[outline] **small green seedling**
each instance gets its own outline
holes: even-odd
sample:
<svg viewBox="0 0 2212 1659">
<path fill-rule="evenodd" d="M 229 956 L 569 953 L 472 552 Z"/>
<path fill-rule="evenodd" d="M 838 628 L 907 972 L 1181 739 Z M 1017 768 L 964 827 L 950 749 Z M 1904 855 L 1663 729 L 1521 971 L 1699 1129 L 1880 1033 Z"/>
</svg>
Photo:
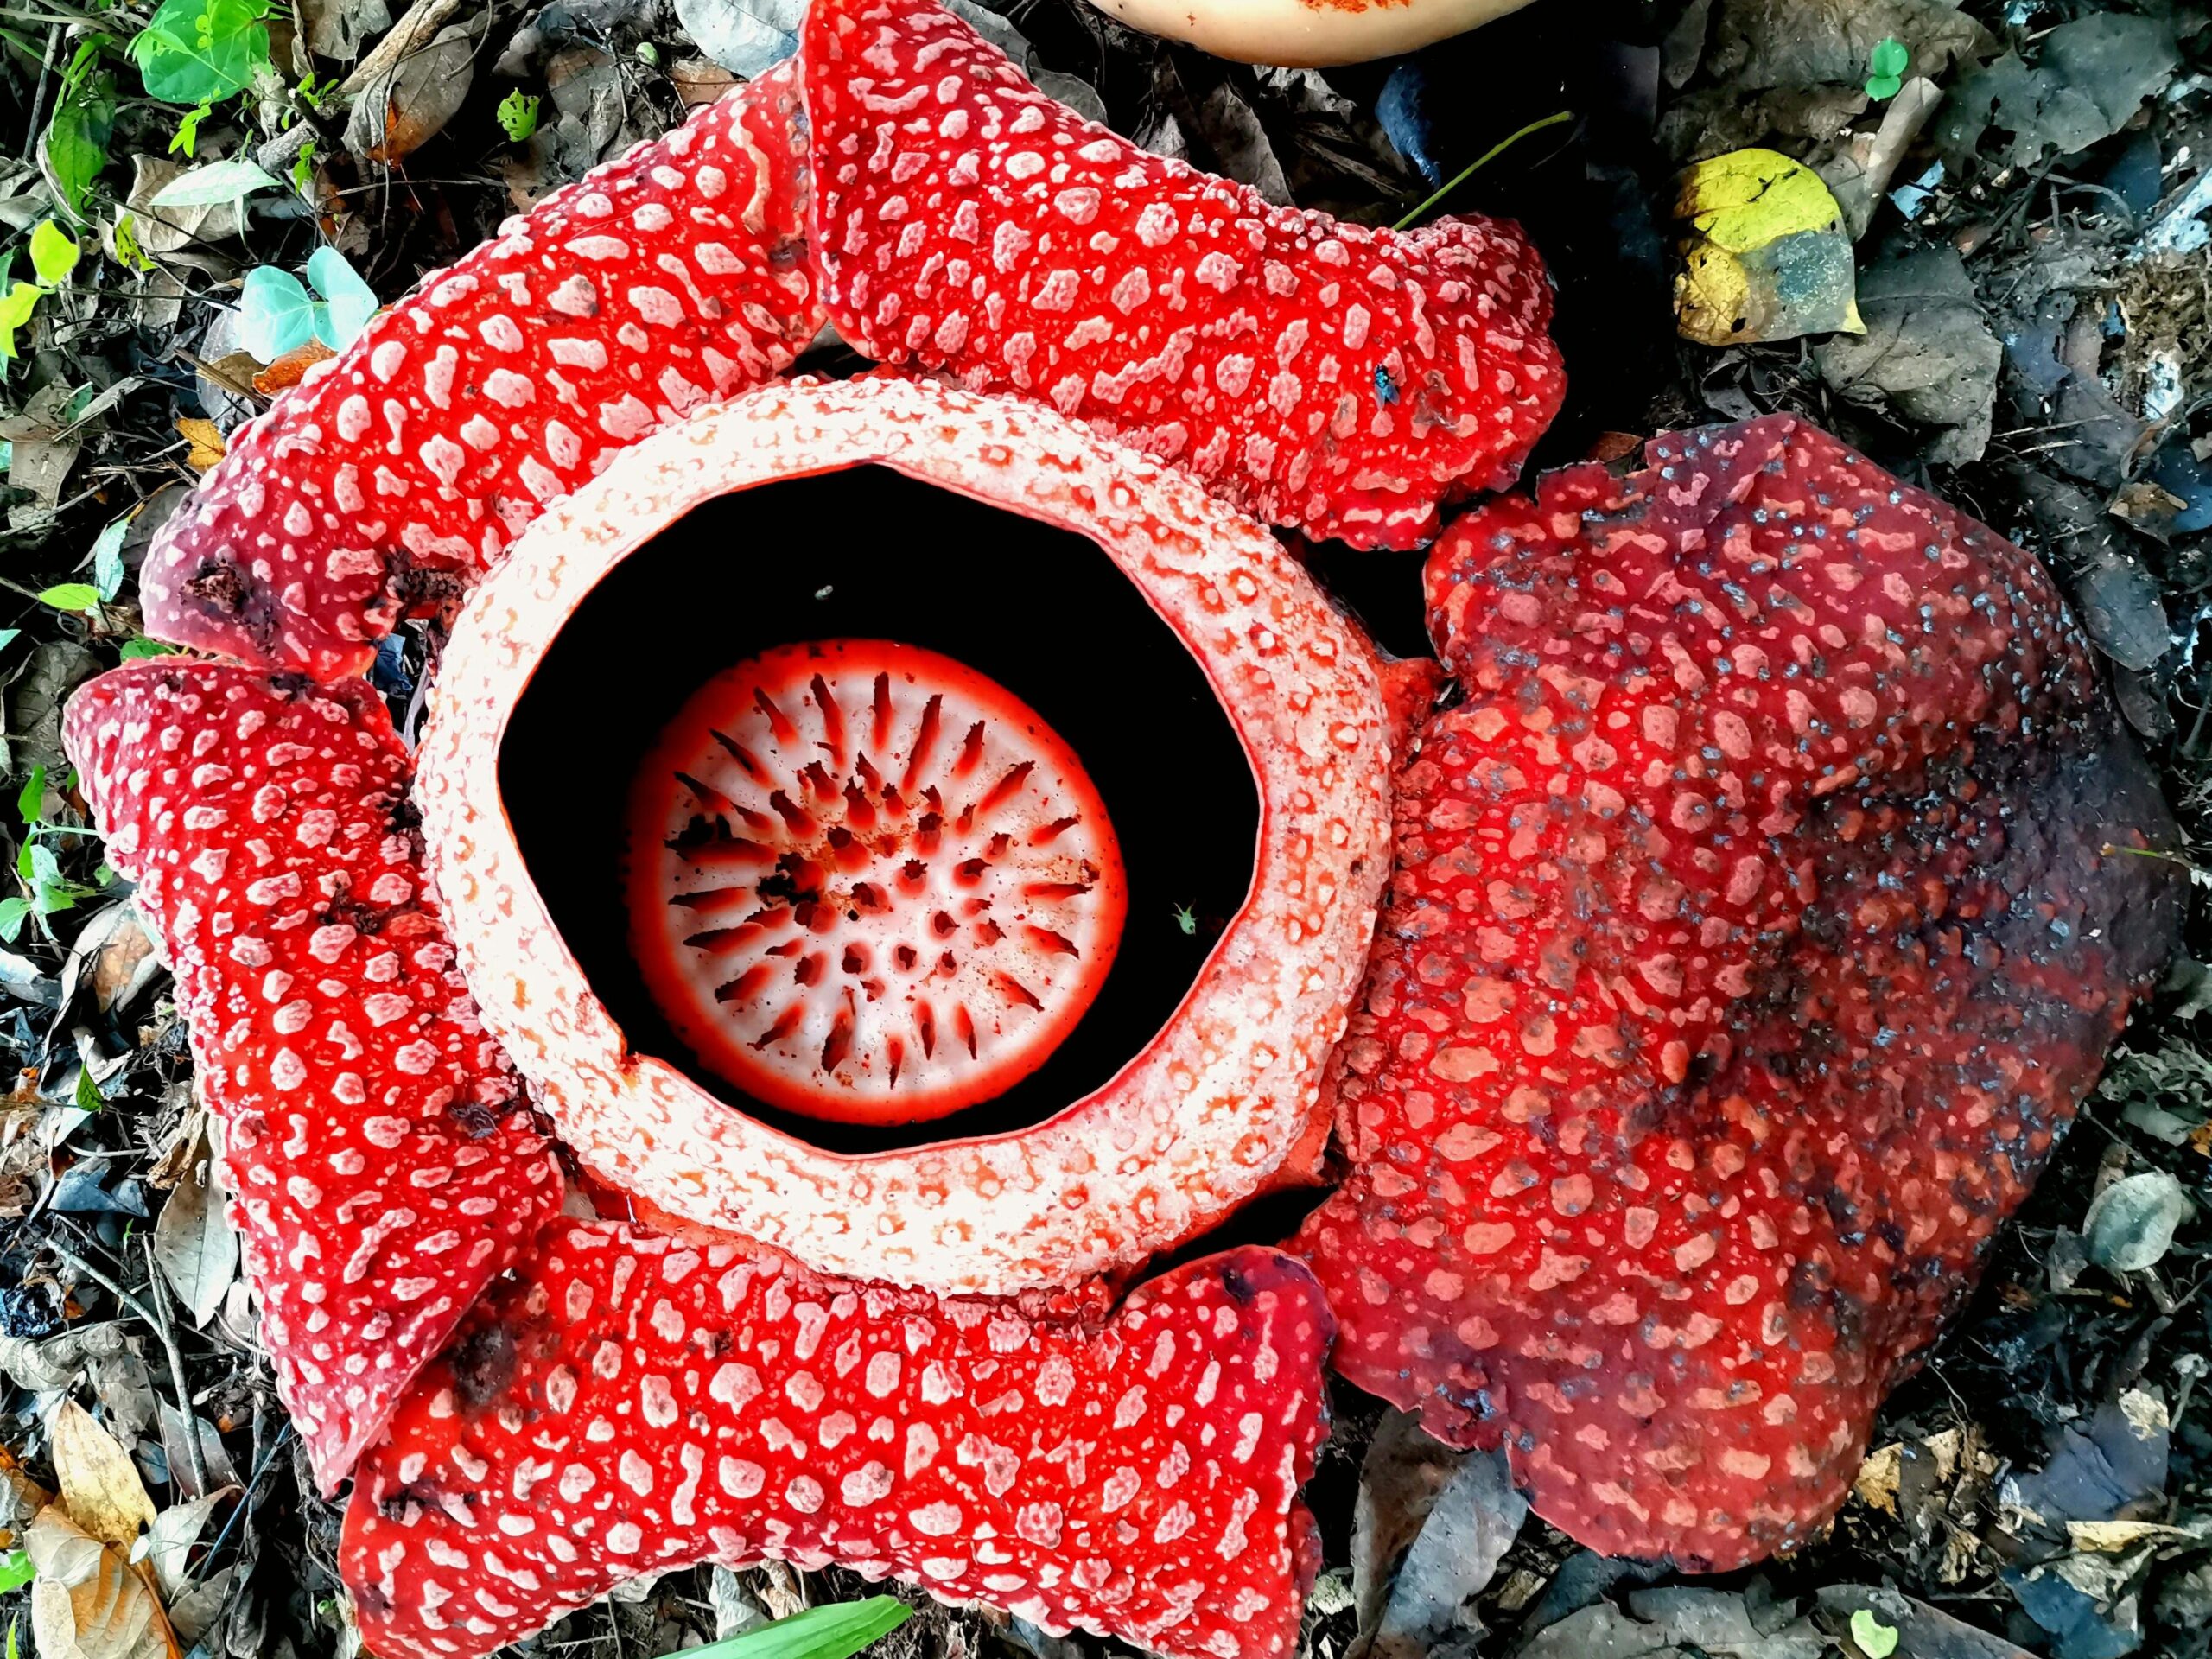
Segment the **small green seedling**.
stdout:
<svg viewBox="0 0 2212 1659">
<path fill-rule="evenodd" d="M 0 1558 L 0 1594 L 19 1589 L 30 1583 L 35 1576 L 35 1570 L 25 1550 L 19 1548 L 8 1553 L 4 1558 Z M 10 1632 L 11 1645 L 14 1633 L 12 1625 Z"/>
<path fill-rule="evenodd" d="M 106 1104 L 106 1099 L 99 1084 L 88 1068 L 80 1067 L 74 1087 L 73 1103 L 78 1109 L 89 1112 L 99 1112 Z"/>
<path fill-rule="evenodd" d="M 1180 931 L 1186 937 L 1195 937 L 1198 928 L 1198 922 L 1193 907 L 1186 906 L 1176 906 L 1173 911 L 1175 922 Z"/>
<path fill-rule="evenodd" d="M 510 141 L 519 143 L 531 138 L 538 128 L 541 100 L 537 95 L 526 95 L 518 88 L 510 91 L 497 107 L 497 118 Z"/>
<path fill-rule="evenodd" d="M 51 219 L 39 222 L 29 238 L 29 254 L 35 282 L 16 281 L 0 298 L 0 359 L 13 359 L 17 354 L 15 337 L 18 329 L 29 324 L 41 298 L 54 290 L 73 272 L 81 255 L 80 245 Z"/>
<path fill-rule="evenodd" d="M 67 614 L 96 613 L 101 600 L 99 589 L 91 583 L 69 582 L 54 585 L 41 591 L 36 595 L 39 601 Z"/>
<path fill-rule="evenodd" d="M 1869 62 L 1869 77 L 1865 86 L 1866 94 L 1878 101 L 1891 99 L 1901 90 L 1903 75 L 1910 60 L 1910 49 L 1894 37 L 1885 37 L 1871 52 Z"/>
<path fill-rule="evenodd" d="M 343 351 L 364 329 L 380 305 L 373 290 L 334 247 L 319 248 L 306 263 L 307 283 L 277 265 L 259 266 L 248 272 L 242 286 L 239 315 L 240 344 L 259 361 L 268 364 L 315 339 L 334 351 Z"/>
<path fill-rule="evenodd" d="M 1849 1623 L 1850 1634 L 1854 1643 L 1871 1659 L 1890 1659 L 1898 1646 L 1900 1634 L 1897 1627 L 1883 1624 L 1871 1610 L 1862 1608 L 1853 1611 Z"/>
</svg>

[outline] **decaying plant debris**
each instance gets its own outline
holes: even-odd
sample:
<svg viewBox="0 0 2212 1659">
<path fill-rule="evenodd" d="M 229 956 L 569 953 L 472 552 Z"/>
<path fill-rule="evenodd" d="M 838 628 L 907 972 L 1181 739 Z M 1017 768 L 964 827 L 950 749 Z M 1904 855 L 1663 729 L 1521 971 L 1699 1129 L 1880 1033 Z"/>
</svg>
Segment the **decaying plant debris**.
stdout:
<svg viewBox="0 0 2212 1659">
<path fill-rule="evenodd" d="M 1554 271 L 1570 393 L 1538 462 L 1624 453 L 1611 436 L 1789 411 L 1814 419 L 2037 552 L 2073 602 L 2192 847 L 2212 806 L 2212 677 L 2198 651 L 2212 591 L 2212 383 L 2207 382 L 2208 24 L 2201 8 L 1882 0 L 1812 10 L 1751 0 L 1572 8 L 1561 0 L 1404 61 L 1323 73 L 1236 68 L 1116 28 L 1080 5 L 1039 0 L 982 20 L 1040 84 L 1147 147 L 1222 169 L 1268 196 L 1386 224 L 1517 129 L 1567 110 L 1461 183 L 1445 206 L 1520 219 Z M 137 70 L 98 53 L 80 68 L 73 8 L 10 26 L 10 119 L 45 146 L 4 184 L 22 277 L 29 231 L 74 188 L 86 218 L 78 268 L 38 299 L 5 387 L 12 608 L 0 655 L 22 913 L 0 972 L 19 1076 L 2 1126 L 0 1364 L 13 1388 L 4 1522 L 21 1540 L 48 1488 L 87 1479 L 86 1438 L 55 1427 L 66 1393 L 135 1458 L 153 1516 L 152 1586 L 181 1642 L 217 1654 L 340 1652 L 353 1639 L 335 1589 L 336 1529 L 276 1403 L 218 1202 L 169 982 L 87 838 L 59 747 L 59 707 L 72 686 L 137 648 L 136 570 L 162 518 L 277 378 L 240 347 L 234 283 L 252 268 L 298 269 L 325 234 L 386 297 L 472 246 L 502 219 L 772 60 L 774 6 L 503 7 L 469 20 L 431 0 L 396 29 L 383 5 L 334 0 L 272 40 L 273 73 L 203 120 L 197 156 L 244 156 L 305 187 L 197 205 L 153 202 L 178 109 L 140 101 Z M 1313 1652 L 1867 1654 L 2203 1654 L 2212 1640 L 2212 1440 L 2202 1424 L 2212 1302 L 2202 1292 L 2212 1096 L 2202 926 L 2185 959 L 2138 1020 L 1955 1332 L 1885 1408 L 1853 1496 L 1827 1535 L 1757 1571 L 1698 1580 L 1589 1554 L 1521 1513 L 1483 1453 L 1407 1452 L 1402 1427 L 1348 1388 L 1310 1491 L 1329 1563 L 1306 1630 Z M 1710 349 L 1674 338 L 1668 201 L 1678 168 L 1749 143 L 1774 147 L 1822 175 L 1852 228 L 1865 334 Z M 537 1652 L 658 1653 L 856 1586 L 839 1575 L 679 1573 L 570 1619 Z M 1421 649 L 1415 556 L 1322 548 L 1315 564 L 1389 647 Z M 933 1610 L 884 1645 L 913 1654 L 1089 1650 L 1009 1624 Z M 377 683 L 408 734 L 430 630 L 409 624 L 377 647 Z M 1897 93 L 1869 97 L 1870 57 L 1889 40 L 1910 54 Z M 468 77 L 407 73 L 425 54 L 474 64 Z M 334 91 L 320 110 L 289 90 L 309 68 Z M 74 156 L 98 134 L 108 162 L 86 184 Z"/>
</svg>

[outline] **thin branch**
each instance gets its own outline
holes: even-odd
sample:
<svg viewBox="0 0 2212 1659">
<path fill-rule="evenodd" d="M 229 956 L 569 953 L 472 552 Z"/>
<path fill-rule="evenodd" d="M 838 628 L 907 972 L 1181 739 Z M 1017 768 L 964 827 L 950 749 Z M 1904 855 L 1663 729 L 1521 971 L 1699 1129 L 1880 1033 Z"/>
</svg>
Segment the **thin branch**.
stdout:
<svg viewBox="0 0 2212 1659">
<path fill-rule="evenodd" d="M 1400 232 L 1410 227 L 1466 180 L 1519 141 L 1541 130 L 1574 119 L 1572 110 L 1564 109 L 1529 123 L 1491 147 L 1406 214 L 1390 228 Z"/>
</svg>

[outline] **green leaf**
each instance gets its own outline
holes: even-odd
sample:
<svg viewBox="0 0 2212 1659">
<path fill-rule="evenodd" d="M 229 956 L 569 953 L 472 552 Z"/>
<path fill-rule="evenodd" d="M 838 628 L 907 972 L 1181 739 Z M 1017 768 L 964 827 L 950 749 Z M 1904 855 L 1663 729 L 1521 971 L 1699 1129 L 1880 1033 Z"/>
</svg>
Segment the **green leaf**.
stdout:
<svg viewBox="0 0 2212 1659">
<path fill-rule="evenodd" d="M 17 809 L 22 822 L 28 825 L 38 823 L 42 815 L 47 778 L 45 766 L 40 765 L 34 767 L 18 793 Z"/>
<path fill-rule="evenodd" d="M 84 217 L 91 191 L 105 163 L 116 107 L 115 77 L 99 64 L 102 49 L 111 43 L 105 36 L 96 36 L 80 44 L 63 77 L 60 92 L 41 143 L 41 161 L 73 217 Z"/>
<path fill-rule="evenodd" d="M 1872 50 L 1869 60 L 1869 78 L 1866 84 L 1866 91 L 1870 98 L 1879 100 L 1893 98 L 1901 88 L 1903 73 L 1910 63 L 1910 50 L 1894 37 L 1886 37 Z"/>
<path fill-rule="evenodd" d="M 121 660 L 126 662 L 174 653 L 175 648 L 148 638 L 137 637 L 124 643 L 120 649 Z"/>
<path fill-rule="evenodd" d="M 0 630 L 0 650 L 3 650 L 21 635 L 22 629 L 10 627 Z"/>
<path fill-rule="evenodd" d="M 327 302 L 327 311 L 317 318 L 317 334 L 336 352 L 346 349 L 374 315 L 381 304 L 375 292 L 336 249 L 326 246 L 316 250 L 307 263 L 308 279 Z"/>
<path fill-rule="evenodd" d="M 42 219 L 33 230 L 29 242 L 29 251 L 34 270 L 40 283 L 50 288 L 64 281 L 78 264 L 81 252 L 80 247 L 54 220 Z"/>
<path fill-rule="evenodd" d="M 0 901 L 0 939 L 11 944 L 18 939 L 31 912 L 30 901 L 20 897 L 10 897 Z"/>
<path fill-rule="evenodd" d="M 833 1604 L 810 1609 L 760 1628 L 690 1651 L 686 1659 L 849 1659 L 906 1621 L 912 1609 L 893 1597 L 879 1596 L 855 1602 Z"/>
<path fill-rule="evenodd" d="M 81 1109 L 94 1112 L 100 1110 L 107 1102 L 89 1067 L 79 1069 L 73 1093 L 73 1104 Z"/>
<path fill-rule="evenodd" d="M 518 88 L 510 91 L 497 107 L 497 118 L 510 140 L 516 143 L 526 142 L 537 130 L 541 101 L 537 95 L 526 95 Z"/>
<path fill-rule="evenodd" d="M 29 1583 L 35 1576 L 35 1570 L 25 1550 L 19 1548 L 8 1553 L 4 1558 L 0 1558 L 0 1594 L 16 1590 Z"/>
<path fill-rule="evenodd" d="M 16 281 L 4 296 L 0 296 L 0 359 L 13 360 L 18 354 L 15 336 L 18 329 L 28 325 L 45 290 L 35 283 Z"/>
<path fill-rule="evenodd" d="M 64 613 L 80 613 L 96 610 L 102 598 L 99 591 L 92 584 L 78 582 L 59 584 L 47 588 L 35 595 L 40 601 Z"/>
<path fill-rule="evenodd" d="M 130 52 L 139 66 L 148 96 L 164 102 L 188 105 L 223 99 L 248 86 L 257 66 L 270 61 L 269 33 L 260 21 L 269 10 L 269 0 L 164 0 L 144 29 L 130 41 Z"/>
<path fill-rule="evenodd" d="M 200 124 L 212 111 L 213 101 L 203 101 L 180 118 L 179 125 L 168 147 L 169 154 L 181 154 L 189 159 L 195 156 L 197 133 Z"/>
<path fill-rule="evenodd" d="M 1871 1659 L 1889 1659 L 1898 1647 L 1899 1633 L 1897 1628 L 1882 1624 L 1871 1611 L 1863 1608 L 1854 1611 L 1849 1622 L 1850 1634 L 1854 1643 Z"/>
<path fill-rule="evenodd" d="M 232 202 L 258 189 L 283 188 L 281 182 L 248 158 L 234 156 L 200 166 L 172 180 L 152 197 L 153 207 L 175 207 L 219 205 Z"/>
<path fill-rule="evenodd" d="M 137 235 L 134 214 L 124 213 L 118 218 L 114 228 L 112 240 L 116 257 L 126 269 L 143 273 L 156 269 L 156 262 L 144 252 Z"/>
<path fill-rule="evenodd" d="M 314 302 L 300 279 L 279 267 L 264 265 L 249 271 L 243 284 L 239 316 L 240 345 L 260 362 L 269 363 L 306 343 L 314 334 Z"/>
</svg>

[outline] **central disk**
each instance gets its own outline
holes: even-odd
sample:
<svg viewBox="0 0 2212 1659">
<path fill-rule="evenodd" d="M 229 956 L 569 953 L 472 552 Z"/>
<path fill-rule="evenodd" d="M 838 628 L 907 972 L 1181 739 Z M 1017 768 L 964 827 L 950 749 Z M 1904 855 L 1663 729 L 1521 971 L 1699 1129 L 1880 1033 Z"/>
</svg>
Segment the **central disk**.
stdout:
<svg viewBox="0 0 2212 1659">
<path fill-rule="evenodd" d="M 1124 919 L 1128 893 L 1120 853 L 1099 794 L 1072 751 L 1026 704 L 993 681 L 938 653 L 893 642 L 839 639 L 780 647 L 729 669 L 691 696 L 639 767 L 629 801 L 626 882 L 632 956 L 671 1027 L 707 1066 L 760 1101 L 821 1119 L 887 1123 L 935 1118 L 997 1096 L 1038 1068 L 1077 1022 L 1109 975 Z"/>
</svg>

